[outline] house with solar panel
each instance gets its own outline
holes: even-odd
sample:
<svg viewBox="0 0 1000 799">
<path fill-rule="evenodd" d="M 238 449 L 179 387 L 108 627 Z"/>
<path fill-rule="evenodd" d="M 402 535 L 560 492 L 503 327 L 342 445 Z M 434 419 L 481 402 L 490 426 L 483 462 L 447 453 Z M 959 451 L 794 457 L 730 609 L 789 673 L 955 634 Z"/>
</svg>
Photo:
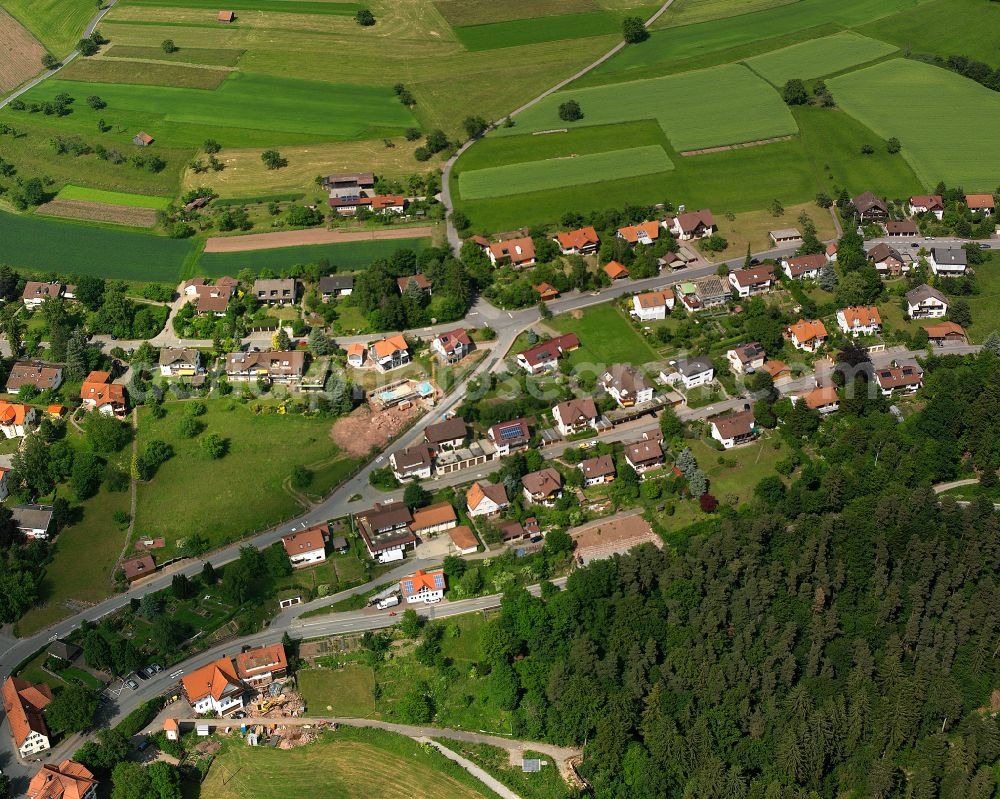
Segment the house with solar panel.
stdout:
<svg viewBox="0 0 1000 799">
<path fill-rule="evenodd" d="M 445 577 L 443 570 L 437 570 L 429 572 L 418 570 L 411 576 L 404 577 L 400 582 L 401 593 L 407 603 L 412 604 L 421 602 L 428 603 L 437 603 L 443 598 L 446 586 Z"/>
<path fill-rule="evenodd" d="M 495 445 L 498 456 L 505 457 L 513 451 L 526 447 L 530 444 L 531 436 L 527 420 L 522 418 L 498 423 L 490 427 L 488 431 L 489 438 Z"/>
</svg>

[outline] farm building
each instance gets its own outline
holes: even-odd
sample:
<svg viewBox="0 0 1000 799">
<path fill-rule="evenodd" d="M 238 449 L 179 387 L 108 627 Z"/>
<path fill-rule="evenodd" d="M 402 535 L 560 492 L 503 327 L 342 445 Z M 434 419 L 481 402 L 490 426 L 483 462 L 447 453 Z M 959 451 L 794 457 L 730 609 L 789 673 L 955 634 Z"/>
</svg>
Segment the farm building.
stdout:
<svg viewBox="0 0 1000 799">
<path fill-rule="evenodd" d="M 142 147 L 146 147 L 153 143 L 154 138 L 145 132 L 141 131 L 135 135 L 132 140 L 135 145 Z"/>
</svg>

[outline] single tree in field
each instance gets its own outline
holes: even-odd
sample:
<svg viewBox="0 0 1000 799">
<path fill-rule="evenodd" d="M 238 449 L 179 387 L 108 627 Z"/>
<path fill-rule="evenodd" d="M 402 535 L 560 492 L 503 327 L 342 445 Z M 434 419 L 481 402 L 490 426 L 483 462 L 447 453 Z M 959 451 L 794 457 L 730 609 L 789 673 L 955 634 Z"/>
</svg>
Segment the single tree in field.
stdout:
<svg viewBox="0 0 1000 799">
<path fill-rule="evenodd" d="M 275 170 L 285 166 L 287 166 L 287 159 L 283 158 L 278 150 L 265 150 L 261 155 L 261 159 L 268 170 Z"/>
<path fill-rule="evenodd" d="M 895 137 L 891 137 L 887 140 L 886 149 L 889 154 L 898 154 L 901 150 L 901 143 L 899 139 Z"/>
<path fill-rule="evenodd" d="M 623 21 L 623 38 L 626 43 L 633 44 L 641 42 L 648 38 L 649 34 L 641 18 L 637 16 L 628 16 Z"/>
<path fill-rule="evenodd" d="M 170 54 L 176 52 L 178 49 L 173 40 L 171 39 L 165 39 L 161 44 L 161 48 L 165 54 Z"/>
<path fill-rule="evenodd" d="M 578 102 L 574 100 L 568 100 L 560 105 L 558 111 L 560 119 L 564 121 L 576 121 L 582 119 L 584 115 Z"/>
<path fill-rule="evenodd" d="M 801 79 L 790 79 L 785 84 L 782 90 L 782 96 L 787 105 L 806 105 L 809 101 L 809 96 L 804 83 Z"/>
<path fill-rule="evenodd" d="M 368 8 L 363 8 L 358 11 L 355 16 L 355 21 L 360 25 L 366 27 L 374 25 L 376 20 L 372 12 Z"/>
</svg>

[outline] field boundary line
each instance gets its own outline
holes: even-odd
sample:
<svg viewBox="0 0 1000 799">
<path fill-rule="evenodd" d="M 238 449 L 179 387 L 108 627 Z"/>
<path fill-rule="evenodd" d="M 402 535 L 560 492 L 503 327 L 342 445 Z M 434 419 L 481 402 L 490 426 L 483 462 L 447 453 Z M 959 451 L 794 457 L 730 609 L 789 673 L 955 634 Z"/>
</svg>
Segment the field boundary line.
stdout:
<svg viewBox="0 0 1000 799">
<path fill-rule="evenodd" d="M 687 157 L 755 147 L 794 139 L 797 134 L 787 134 L 781 136 L 725 145 L 681 151 L 677 153 L 683 157 Z"/>
<path fill-rule="evenodd" d="M 393 240 L 431 237 L 434 229 L 429 226 L 411 228 L 395 228 L 377 229 L 369 231 L 345 232 L 338 229 L 314 228 L 292 231 L 281 231 L 232 236 L 216 236 L 206 239 L 204 253 L 246 252 L 300 246 L 346 243 L 375 240 Z"/>
</svg>

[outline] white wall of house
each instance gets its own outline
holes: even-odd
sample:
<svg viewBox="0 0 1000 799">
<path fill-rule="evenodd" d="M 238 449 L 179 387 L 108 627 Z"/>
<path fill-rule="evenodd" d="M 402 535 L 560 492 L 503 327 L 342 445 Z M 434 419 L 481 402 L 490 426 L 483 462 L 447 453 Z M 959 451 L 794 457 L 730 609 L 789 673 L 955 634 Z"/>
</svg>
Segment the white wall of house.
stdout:
<svg viewBox="0 0 1000 799">
<path fill-rule="evenodd" d="M 296 554 L 288 557 L 292 567 L 299 567 L 321 562 L 326 559 L 325 549 L 317 549 L 306 552 Z"/>
</svg>

